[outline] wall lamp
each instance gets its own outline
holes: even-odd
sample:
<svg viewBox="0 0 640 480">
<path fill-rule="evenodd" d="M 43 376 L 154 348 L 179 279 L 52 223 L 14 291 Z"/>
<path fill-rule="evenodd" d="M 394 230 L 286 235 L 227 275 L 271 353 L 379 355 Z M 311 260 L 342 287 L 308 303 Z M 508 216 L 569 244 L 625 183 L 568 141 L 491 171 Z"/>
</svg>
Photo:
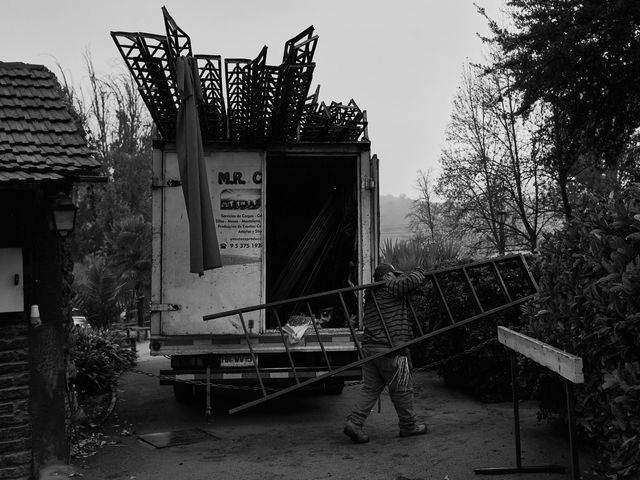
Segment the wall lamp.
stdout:
<svg viewBox="0 0 640 480">
<path fill-rule="evenodd" d="M 60 195 L 54 199 L 51 208 L 51 216 L 50 220 L 51 224 L 51 228 L 56 230 L 59 235 L 63 238 L 65 238 L 74 230 L 76 218 L 77 208 L 70 198 L 65 195 Z"/>
</svg>

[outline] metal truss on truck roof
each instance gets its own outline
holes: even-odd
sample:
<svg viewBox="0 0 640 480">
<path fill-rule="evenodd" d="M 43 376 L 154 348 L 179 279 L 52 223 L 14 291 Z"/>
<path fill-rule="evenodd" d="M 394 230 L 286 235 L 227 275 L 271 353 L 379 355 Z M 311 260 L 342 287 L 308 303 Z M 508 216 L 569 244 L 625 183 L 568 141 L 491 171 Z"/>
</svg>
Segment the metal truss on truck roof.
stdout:
<svg viewBox="0 0 640 480">
<path fill-rule="evenodd" d="M 169 69 L 168 46 L 167 38 L 163 36 L 143 33 L 111 32 L 112 36 L 116 42 L 117 46 L 136 82 L 140 93 L 160 133 L 163 137 L 170 132 L 175 136 L 177 111 L 177 97 L 174 76 Z"/>
<path fill-rule="evenodd" d="M 179 26 L 163 6 L 165 35 L 125 32 L 110 32 L 134 79 L 163 140 L 175 140 L 176 119 L 179 103 L 176 82 L 176 61 L 180 56 L 194 57 L 197 63 L 203 97 L 199 108 L 201 129 L 204 142 L 228 141 L 235 143 L 260 145 L 299 142 L 368 142 L 366 113 L 352 100 L 346 105 L 336 102 L 318 104 L 319 86 L 313 94 L 309 94 L 315 67 L 313 60 L 318 40 L 312 25 L 286 42 L 281 65 L 266 65 L 267 46 L 263 48 L 255 59 L 223 59 L 217 55 L 193 55 L 191 39 Z"/>
</svg>

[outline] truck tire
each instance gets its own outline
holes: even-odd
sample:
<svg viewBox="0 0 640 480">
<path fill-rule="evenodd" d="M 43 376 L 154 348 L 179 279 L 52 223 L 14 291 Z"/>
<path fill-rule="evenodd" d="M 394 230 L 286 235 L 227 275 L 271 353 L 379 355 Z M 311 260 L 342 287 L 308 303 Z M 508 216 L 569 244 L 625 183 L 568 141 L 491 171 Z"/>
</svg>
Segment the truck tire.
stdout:
<svg viewBox="0 0 640 480">
<path fill-rule="evenodd" d="M 190 384 L 186 383 L 173 383 L 173 389 L 175 400 L 179 403 L 190 403 L 194 401 L 195 397 L 194 386 Z"/>
</svg>

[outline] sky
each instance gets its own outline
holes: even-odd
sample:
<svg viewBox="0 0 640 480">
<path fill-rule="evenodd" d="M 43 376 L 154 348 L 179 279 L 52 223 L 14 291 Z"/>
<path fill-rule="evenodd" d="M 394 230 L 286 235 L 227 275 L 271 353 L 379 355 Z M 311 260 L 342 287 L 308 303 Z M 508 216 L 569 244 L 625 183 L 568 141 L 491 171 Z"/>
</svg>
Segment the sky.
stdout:
<svg viewBox="0 0 640 480">
<path fill-rule="evenodd" d="M 352 98 L 367 114 L 371 149 L 380 159 L 380 194 L 417 198 L 418 170 L 438 172 L 438 160 L 463 66 L 470 61 L 482 61 L 486 49 L 478 35 L 488 33 L 486 22 L 473 3 L 485 8 L 490 17 L 498 17 L 505 0 L 313 0 L 164 0 L 3 0 L 0 33 L 1 61 L 17 61 L 44 65 L 59 75 L 59 64 L 76 86 L 89 83 L 82 55 L 89 50 L 98 74 L 120 73 L 127 70 L 110 36 L 110 31 L 134 31 L 165 34 L 161 6 L 166 7 L 179 26 L 190 35 L 194 54 L 218 54 L 225 58 L 254 58 L 264 45 L 268 47 L 267 64 L 279 65 L 285 42 L 312 24 L 319 39 L 314 59 L 316 64 L 311 90 L 320 84 L 320 101 L 348 103 Z"/>
</svg>

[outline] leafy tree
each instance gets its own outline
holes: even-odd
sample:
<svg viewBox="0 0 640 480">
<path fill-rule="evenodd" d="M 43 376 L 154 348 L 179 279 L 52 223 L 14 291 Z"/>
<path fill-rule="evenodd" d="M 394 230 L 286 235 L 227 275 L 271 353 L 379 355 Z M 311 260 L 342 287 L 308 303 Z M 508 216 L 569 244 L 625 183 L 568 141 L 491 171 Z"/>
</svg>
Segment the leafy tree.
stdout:
<svg viewBox="0 0 640 480">
<path fill-rule="evenodd" d="M 116 282 L 123 291 L 134 292 L 131 302 L 141 295 L 149 299 L 151 264 L 151 123 L 143 103 L 137 92 L 134 80 L 128 74 L 99 76 L 88 52 L 85 56 L 89 82 L 85 88 L 75 88 L 64 81 L 67 98 L 76 105 L 79 112 L 78 120 L 88 133 L 89 143 L 102 165 L 102 175 L 108 179 L 106 183 L 79 186 L 76 191 L 76 203 L 79 207 L 76 232 L 72 244 L 74 261 L 92 264 L 89 268 Z M 87 285 L 76 285 L 79 292 L 86 296 L 93 288 Z M 123 302 L 121 294 L 117 301 Z"/>
<path fill-rule="evenodd" d="M 489 68 L 494 71 L 508 71 L 514 78 L 512 90 L 522 93 L 521 112 L 527 113 L 542 105 L 548 113 L 544 119 L 543 131 L 549 146 L 545 161 L 557 184 L 565 215 L 569 218 L 572 214 L 572 198 L 585 189 L 597 188 L 606 191 L 611 187 L 610 179 L 619 177 L 616 172 L 627 167 L 622 159 L 631 137 L 640 124 L 640 54 L 640 3 L 634 0 L 510 0 L 508 4 L 511 27 L 503 27 L 488 18 L 493 35 L 489 40 L 499 47 L 505 56 Z"/>
<path fill-rule="evenodd" d="M 115 223 L 113 229 L 106 238 L 107 246 L 106 250 L 109 257 L 111 269 L 120 273 L 120 279 L 129 291 L 134 291 L 137 296 L 144 296 L 149 299 L 150 293 L 150 278 L 147 274 L 151 268 L 151 251 L 149 247 L 151 243 L 151 224 L 144 219 L 142 214 L 128 216 Z"/>
</svg>

